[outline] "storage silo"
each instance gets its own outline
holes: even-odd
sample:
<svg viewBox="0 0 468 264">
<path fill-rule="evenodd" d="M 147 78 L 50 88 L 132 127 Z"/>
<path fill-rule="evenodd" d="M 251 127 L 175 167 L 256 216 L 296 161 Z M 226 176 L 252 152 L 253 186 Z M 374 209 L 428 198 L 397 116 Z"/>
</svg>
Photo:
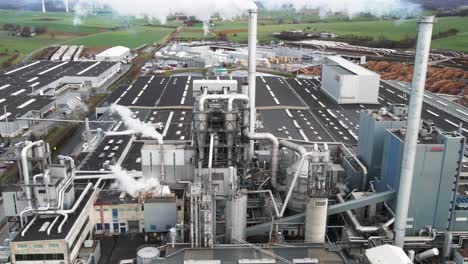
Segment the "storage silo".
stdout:
<svg viewBox="0 0 468 264">
<path fill-rule="evenodd" d="M 321 244 L 325 242 L 326 229 L 327 221 L 327 217 L 328 199 L 325 197 L 310 197 L 308 201 L 306 209 L 305 238 L 305 243 L 321 243 Z"/>
<path fill-rule="evenodd" d="M 245 241 L 246 237 L 247 215 L 247 194 L 239 192 L 228 197 L 226 201 L 225 214 L 225 223 L 227 243 L 238 243 L 241 241 Z"/>
<path fill-rule="evenodd" d="M 137 264 L 161 264 L 165 263 L 165 259 L 161 257 L 160 256 L 160 252 L 156 247 L 150 246 L 146 246 L 141 248 L 137 251 Z"/>
</svg>

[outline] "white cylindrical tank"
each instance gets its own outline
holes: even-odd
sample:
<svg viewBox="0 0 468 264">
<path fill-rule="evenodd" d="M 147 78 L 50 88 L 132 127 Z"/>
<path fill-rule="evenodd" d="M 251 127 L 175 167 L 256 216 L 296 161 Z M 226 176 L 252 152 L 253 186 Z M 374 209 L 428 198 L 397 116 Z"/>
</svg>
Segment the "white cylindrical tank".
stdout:
<svg viewBox="0 0 468 264">
<path fill-rule="evenodd" d="M 164 263 L 164 258 L 160 258 L 160 252 L 156 247 L 148 246 L 142 248 L 138 250 L 137 255 L 137 264 L 160 264 Z"/>
<path fill-rule="evenodd" d="M 328 198 L 315 198 L 309 198 L 306 210 L 305 240 L 306 243 L 324 243 L 325 240 L 327 220 Z"/>
<path fill-rule="evenodd" d="M 293 193 L 290 198 L 288 205 L 288 209 L 297 212 L 304 212 L 306 206 L 307 200 L 307 192 L 309 168 L 309 163 L 308 159 L 305 159 L 301 169 L 299 168 L 300 164 L 300 160 L 295 161 L 291 166 L 287 168 L 286 185 L 287 189 L 289 189 L 291 185 L 295 175 L 296 171 L 300 169 L 299 175 L 296 183 L 293 189 Z"/>
<path fill-rule="evenodd" d="M 245 241 L 246 237 L 247 217 L 247 194 L 239 192 L 231 196 L 226 200 L 225 217 L 226 237 L 228 243 L 239 243 L 239 241 Z"/>
<path fill-rule="evenodd" d="M 439 254 L 439 250 L 437 248 L 433 248 L 433 249 L 428 250 L 418 254 L 415 258 L 417 261 L 421 261 L 427 259 L 438 256 Z"/>
</svg>

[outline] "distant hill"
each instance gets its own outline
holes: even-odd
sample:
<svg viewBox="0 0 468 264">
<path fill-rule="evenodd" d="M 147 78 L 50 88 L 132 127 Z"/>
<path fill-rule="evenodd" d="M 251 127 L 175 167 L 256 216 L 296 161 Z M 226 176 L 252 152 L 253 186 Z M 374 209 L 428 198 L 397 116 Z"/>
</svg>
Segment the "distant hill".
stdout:
<svg viewBox="0 0 468 264">
<path fill-rule="evenodd" d="M 450 9 L 457 8 L 463 6 L 468 6 L 468 0 L 409 0 L 412 2 L 421 4 L 424 7 L 428 9 Z"/>
<path fill-rule="evenodd" d="M 0 9 L 11 9 L 32 10 L 42 10 L 42 7 L 41 0 L 0 0 Z M 46 0 L 46 9 L 51 11 L 55 11 L 60 10 L 61 12 L 64 8 L 64 1 L 62 0 Z"/>
</svg>

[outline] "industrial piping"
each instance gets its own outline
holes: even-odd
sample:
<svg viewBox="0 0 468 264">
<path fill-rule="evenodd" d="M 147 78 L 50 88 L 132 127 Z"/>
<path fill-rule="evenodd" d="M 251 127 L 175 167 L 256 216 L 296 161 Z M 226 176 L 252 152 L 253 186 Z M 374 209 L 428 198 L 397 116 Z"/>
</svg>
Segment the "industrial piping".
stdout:
<svg viewBox="0 0 468 264">
<path fill-rule="evenodd" d="M 202 94 L 204 95 L 200 96 L 199 103 L 199 111 L 204 113 L 205 109 L 205 104 L 206 100 L 228 100 L 228 112 L 232 112 L 233 110 L 233 104 L 234 100 L 238 100 L 243 101 L 247 103 L 249 102 L 249 97 L 245 95 L 241 94 Z"/>
<path fill-rule="evenodd" d="M 424 92 L 431 42 L 433 25 L 435 21 L 434 15 L 420 18 L 419 24 L 418 37 L 416 55 L 414 66 L 413 80 L 410 99 L 408 117 L 403 156 L 396 210 L 396 218 L 394 226 L 395 236 L 395 246 L 403 248 L 405 240 L 409 204 L 410 202 L 417 146 L 422 107 L 424 98 Z"/>
<path fill-rule="evenodd" d="M 33 142 L 28 142 L 21 152 L 21 160 L 23 176 L 26 188 L 26 197 L 28 201 L 28 205 L 31 209 L 33 208 L 31 191 L 32 187 L 30 186 L 29 171 L 28 161 L 27 159 L 28 151 L 32 149 L 32 148 L 36 146 L 40 146 L 44 144 L 44 141 L 40 140 L 32 143 Z"/>
<path fill-rule="evenodd" d="M 256 115 L 256 107 L 255 103 L 256 93 L 256 66 L 257 32 L 257 7 L 255 6 L 249 9 L 249 18 L 248 41 L 248 52 L 249 56 L 248 69 L 248 74 L 249 92 L 250 104 L 249 127 L 249 131 L 251 134 L 255 133 Z M 250 157 L 253 157 L 254 151 L 254 144 L 253 139 L 250 143 L 250 147 L 249 151 Z"/>
<path fill-rule="evenodd" d="M 253 140 L 268 140 L 272 143 L 272 147 L 271 170 L 271 181 L 273 188 L 279 190 L 279 191 L 283 191 L 285 190 L 285 186 L 279 184 L 278 182 L 277 175 L 279 163 L 278 162 L 279 141 L 278 140 L 273 134 L 269 133 L 251 133 L 250 131 L 246 130 L 245 130 L 244 134 L 248 139 Z"/>
</svg>

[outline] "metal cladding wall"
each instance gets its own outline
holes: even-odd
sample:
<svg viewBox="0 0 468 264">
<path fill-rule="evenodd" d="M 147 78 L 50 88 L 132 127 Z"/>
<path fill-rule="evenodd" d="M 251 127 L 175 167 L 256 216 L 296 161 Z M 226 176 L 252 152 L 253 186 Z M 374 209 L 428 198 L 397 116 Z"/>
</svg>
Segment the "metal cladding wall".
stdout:
<svg viewBox="0 0 468 264">
<path fill-rule="evenodd" d="M 378 96 L 380 80 L 380 75 L 374 73 L 340 57 L 328 57 L 322 67 L 322 90 L 330 97 L 339 104 L 378 104 Z"/>
<path fill-rule="evenodd" d="M 369 112 L 363 111 L 360 113 L 359 130 L 358 138 L 367 139 L 358 141 L 358 157 L 364 164 L 367 167 L 369 178 L 378 177 L 380 176 L 384 141 L 384 137 L 387 129 L 398 129 L 404 127 L 406 123 L 405 121 L 386 120 L 382 121 L 378 121 L 369 114 Z"/>
<path fill-rule="evenodd" d="M 458 170 L 463 156 L 462 151 L 464 143 L 464 137 L 454 137 L 449 134 L 439 134 L 437 138 L 438 144 L 418 144 L 417 147 L 414 180 L 412 187 L 407 226 L 407 234 L 410 235 L 416 234 L 419 230 L 429 225 L 439 230 L 447 230 L 449 223 L 452 197 L 456 179 L 459 174 Z M 385 139 L 382 163 L 382 176 L 380 180 L 376 185 L 376 189 L 380 191 L 389 189 L 398 190 L 402 159 L 404 142 L 394 134 L 388 130 Z M 389 204 L 394 208 L 396 203 Z"/>
<path fill-rule="evenodd" d="M 166 201 L 157 201 L 145 202 L 144 207 L 144 220 L 145 232 L 164 232 L 169 231 L 170 228 L 175 227 L 176 223 L 176 219 L 177 213 L 176 203 L 175 199 Z"/>
</svg>

